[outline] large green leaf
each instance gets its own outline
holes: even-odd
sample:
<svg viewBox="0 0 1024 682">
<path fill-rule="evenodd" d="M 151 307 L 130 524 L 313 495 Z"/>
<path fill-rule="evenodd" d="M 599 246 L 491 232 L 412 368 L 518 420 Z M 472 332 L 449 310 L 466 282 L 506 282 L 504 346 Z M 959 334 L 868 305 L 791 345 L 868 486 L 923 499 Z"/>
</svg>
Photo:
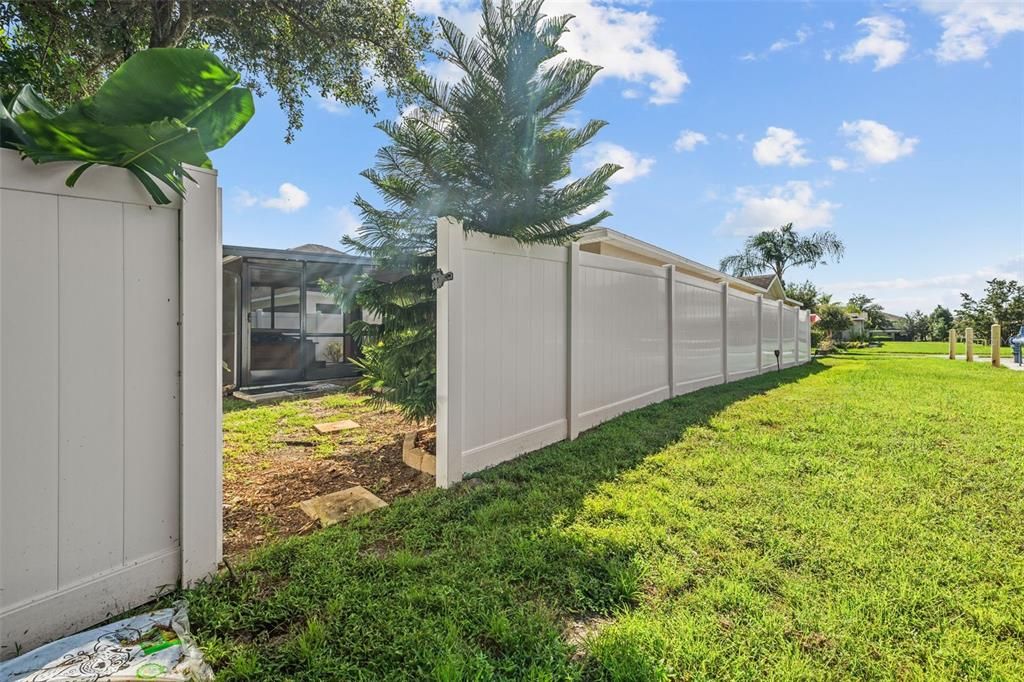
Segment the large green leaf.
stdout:
<svg viewBox="0 0 1024 682">
<path fill-rule="evenodd" d="M 204 147 L 207 151 L 221 147 L 243 128 L 254 113 L 253 99 L 249 89 L 236 86 L 240 79 L 239 74 L 229 69 L 211 52 L 199 49 L 156 48 L 137 53 L 119 67 L 84 106 L 84 112 L 90 117 L 108 124 L 138 124 L 165 118 L 175 118 L 198 131 Z"/>
<path fill-rule="evenodd" d="M 153 178 L 159 179 L 180 195 L 184 194 L 183 178 L 188 178 L 181 164 L 211 167 L 206 151 L 223 146 L 246 124 L 253 114 L 253 98 L 247 89 L 235 86 L 240 76 L 224 66 L 216 56 L 204 50 L 178 49 L 156 49 L 137 53 L 112 74 L 93 97 L 82 100 L 58 114 L 28 85 L 5 107 L 0 103 L 0 118 L 5 146 L 14 147 L 38 163 L 61 161 L 79 161 L 83 163 L 67 178 L 67 184 L 72 187 L 86 169 L 96 164 L 125 167 L 134 174 L 158 203 L 169 203 L 167 197 Z"/>
</svg>

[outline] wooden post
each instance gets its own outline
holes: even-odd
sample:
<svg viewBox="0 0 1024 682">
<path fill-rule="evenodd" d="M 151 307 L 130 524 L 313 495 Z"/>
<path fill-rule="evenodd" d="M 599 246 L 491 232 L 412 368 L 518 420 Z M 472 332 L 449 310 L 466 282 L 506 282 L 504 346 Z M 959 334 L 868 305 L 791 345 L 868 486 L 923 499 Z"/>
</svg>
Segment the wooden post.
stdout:
<svg viewBox="0 0 1024 682">
<path fill-rule="evenodd" d="M 462 451 L 464 383 L 462 373 L 465 329 L 464 314 L 465 270 L 463 266 L 465 240 L 461 223 L 451 218 L 440 218 L 437 223 L 437 267 L 445 272 L 453 272 L 454 279 L 444 284 L 437 292 L 437 322 L 436 431 L 436 484 L 446 488 L 462 479 Z"/>
<path fill-rule="evenodd" d="M 949 359 L 954 360 L 956 359 L 956 351 L 957 333 L 955 329 L 949 329 Z"/>
<path fill-rule="evenodd" d="M 567 315 L 569 332 L 566 346 L 568 354 L 567 365 L 568 369 L 567 386 L 567 422 L 568 440 L 574 440 L 580 432 L 578 420 L 579 412 L 577 385 L 581 376 L 580 355 L 575 349 L 581 342 L 580 299 L 581 290 L 580 283 L 580 252 L 579 243 L 575 242 L 569 246 L 568 277 Z"/>
<path fill-rule="evenodd" d="M 966 359 L 967 362 L 974 362 L 973 332 L 973 328 L 966 328 L 965 331 Z"/>
<path fill-rule="evenodd" d="M 675 265 L 669 264 L 664 266 L 666 271 L 667 299 L 668 310 L 667 317 L 668 332 L 667 336 L 668 348 L 667 358 L 668 366 L 669 397 L 674 397 L 676 393 L 675 366 L 675 326 L 674 322 L 675 306 L 675 287 L 674 283 L 675 275 Z"/>
<path fill-rule="evenodd" d="M 990 340 L 991 352 L 991 362 L 994 367 L 1000 367 L 1001 360 L 1000 356 L 1001 338 L 1001 325 L 997 323 L 991 326 Z"/>
</svg>

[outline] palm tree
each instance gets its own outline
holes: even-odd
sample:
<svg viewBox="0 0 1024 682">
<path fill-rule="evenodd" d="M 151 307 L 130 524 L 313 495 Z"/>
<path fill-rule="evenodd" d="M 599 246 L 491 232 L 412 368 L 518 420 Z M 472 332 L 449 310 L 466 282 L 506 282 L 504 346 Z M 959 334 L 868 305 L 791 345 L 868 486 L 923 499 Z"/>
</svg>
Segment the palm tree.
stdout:
<svg viewBox="0 0 1024 682">
<path fill-rule="evenodd" d="M 844 256 L 845 248 L 841 240 L 831 231 L 821 232 L 802 237 L 793 229 L 793 223 L 789 223 L 777 229 L 766 230 L 748 238 L 745 243 L 743 252 L 721 259 L 720 269 L 740 277 L 764 273 L 767 270 L 775 274 L 784 286 L 784 274 L 788 268 L 802 266 L 815 267 L 820 264 L 827 264 L 829 258 L 838 261 Z"/>
</svg>

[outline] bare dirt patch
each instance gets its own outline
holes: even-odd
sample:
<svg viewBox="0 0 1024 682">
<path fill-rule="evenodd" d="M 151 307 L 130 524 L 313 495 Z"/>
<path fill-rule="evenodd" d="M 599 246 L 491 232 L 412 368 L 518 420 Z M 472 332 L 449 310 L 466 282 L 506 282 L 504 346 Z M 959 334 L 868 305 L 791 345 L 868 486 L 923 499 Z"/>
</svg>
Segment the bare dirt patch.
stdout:
<svg viewBox="0 0 1024 682">
<path fill-rule="evenodd" d="M 405 465 L 402 460 L 402 434 L 414 428 L 394 411 L 379 412 L 370 408 L 363 398 L 348 396 L 326 396 L 321 398 L 255 407 L 234 407 L 225 410 L 224 553 L 230 558 L 236 558 L 263 544 L 292 535 L 308 533 L 319 527 L 297 507 L 298 502 L 360 484 L 389 504 L 396 498 L 433 487 L 435 479 Z M 331 434 L 318 434 L 312 424 L 335 419 L 354 419 L 360 427 Z"/>
</svg>

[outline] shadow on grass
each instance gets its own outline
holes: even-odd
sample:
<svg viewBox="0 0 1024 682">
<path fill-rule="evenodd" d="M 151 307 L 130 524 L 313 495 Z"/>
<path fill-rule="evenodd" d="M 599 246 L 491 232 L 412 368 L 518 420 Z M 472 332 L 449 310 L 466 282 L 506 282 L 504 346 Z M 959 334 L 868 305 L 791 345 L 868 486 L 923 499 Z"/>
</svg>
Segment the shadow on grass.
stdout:
<svg viewBox="0 0 1024 682">
<path fill-rule="evenodd" d="M 614 614 L 636 603 L 642 593 L 643 569 L 637 559 L 637 547 L 627 539 L 599 541 L 563 531 L 589 495 L 603 484 L 611 482 L 737 402 L 826 370 L 825 366 L 814 363 L 692 393 L 631 412 L 586 432 L 573 442 L 562 442 L 478 474 L 481 484 L 434 491 L 396 501 L 391 507 L 306 537 L 289 540 L 257 553 L 245 566 L 187 593 L 199 642 L 224 679 L 430 678 L 455 680 L 500 677 L 578 677 L 583 669 L 563 634 L 567 618 Z"/>
</svg>

